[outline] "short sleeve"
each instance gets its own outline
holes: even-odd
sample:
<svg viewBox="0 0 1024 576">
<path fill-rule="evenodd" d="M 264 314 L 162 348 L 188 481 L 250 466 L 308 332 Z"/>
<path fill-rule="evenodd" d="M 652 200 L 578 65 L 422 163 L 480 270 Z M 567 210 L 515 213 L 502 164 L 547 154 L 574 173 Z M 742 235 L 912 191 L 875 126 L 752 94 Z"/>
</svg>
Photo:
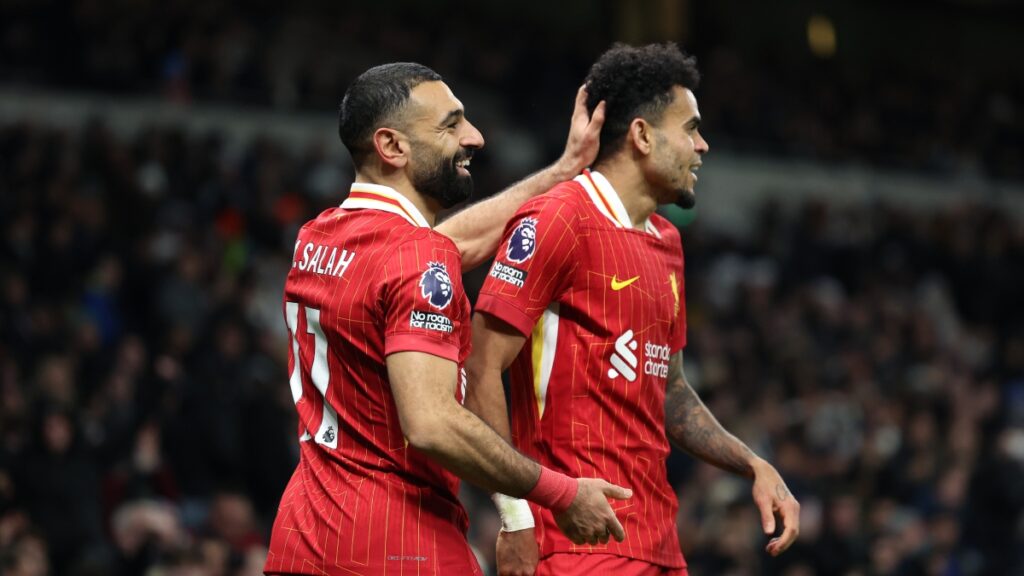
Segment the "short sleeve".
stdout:
<svg viewBox="0 0 1024 576">
<path fill-rule="evenodd" d="M 486 312 L 510 324 L 525 336 L 529 336 L 536 322 L 550 303 L 556 300 L 569 285 L 577 264 L 577 211 L 563 200 L 547 196 L 541 196 L 524 205 L 506 227 L 503 239 L 477 300 L 476 309 Z"/>
<path fill-rule="evenodd" d="M 383 287 L 380 298 L 380 304 L 385 323 L 384 350 L 385 355 L 406 351 L 424 352 L 457 362 L 460 360 L 460 336 L 467 309 L 461 278 L 461 262 L 459 253 L 452 243 L 438 237 L 428 236 L 407 240 L 393 253 L 380 272 L 383 278 Z"/>
</svg>

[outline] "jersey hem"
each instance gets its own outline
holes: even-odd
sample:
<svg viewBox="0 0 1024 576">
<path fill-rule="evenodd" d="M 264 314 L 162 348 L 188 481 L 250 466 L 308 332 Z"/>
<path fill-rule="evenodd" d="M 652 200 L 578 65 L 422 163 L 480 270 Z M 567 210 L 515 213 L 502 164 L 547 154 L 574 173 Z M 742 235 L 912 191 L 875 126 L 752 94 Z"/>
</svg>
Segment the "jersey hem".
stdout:
<svg viewBox="0 0 1024 576">
<path fill-rule="evenodd" d="M 689 566 L 681 554 L 674 559 L 662 557 L 654 553 L 647 555 L 628 554 L 609 550 L 586 550 L 570 548 L 556 548 L 541 552 L 540 558 L 545 559 L 557 554 L 584 554 L 607 555 L 620 557 L 647 563 L 665 568 L 676 569 L 685 569 Z"/>
</svg>

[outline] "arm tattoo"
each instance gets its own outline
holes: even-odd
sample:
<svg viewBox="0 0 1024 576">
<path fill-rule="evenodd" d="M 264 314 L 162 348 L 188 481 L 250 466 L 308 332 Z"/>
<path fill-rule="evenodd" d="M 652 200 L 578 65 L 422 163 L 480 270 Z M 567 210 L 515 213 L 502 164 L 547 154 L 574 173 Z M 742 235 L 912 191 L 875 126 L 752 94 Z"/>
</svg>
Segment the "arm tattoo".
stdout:
<svg viewBox="0 0 1024 576">
<path fill-rule="evenodd" d="M 785 501 L 789 494 L 788 488 L 783 484 L 781 483 L 776 486 L 776 494 L 779 501 Z"/>
<path fill-rule="evenodd" d="M 687 382 L 682 367 L 682 353 L 678 352 L 671 358 L 667 382 L 665 410 L 667 436 L 672 443 L 699 459 L 723 469 L 748 477 L 753 477 L 753 470 L 751 464 L 754 454 L 743 442 L 725 430 L 707 408 Z"/>
</svg>

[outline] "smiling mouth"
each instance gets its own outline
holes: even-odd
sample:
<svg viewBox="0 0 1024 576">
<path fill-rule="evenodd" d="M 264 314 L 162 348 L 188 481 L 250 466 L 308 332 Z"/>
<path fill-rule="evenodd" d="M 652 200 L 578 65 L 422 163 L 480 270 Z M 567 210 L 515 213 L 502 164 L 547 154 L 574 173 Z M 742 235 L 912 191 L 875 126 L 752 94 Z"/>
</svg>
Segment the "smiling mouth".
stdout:
<svg viewBox="0 0 1024 576">
<path fill-rule="evenodd" d="M 691 166 L 690 173 L 691 175 L 695 180 L 698 179 L 697 173 L 702 165 L 703 164 L 699 164 Z"/>
<path fill-rule="evenodd" d="M 472 156 L 468 155 L 464 157 L 456 160 L 454 163 L 456 170 L 460 173 L 468 175 L 470 173 L 468 169 L 471 163 L 471 157 Z"/>
</svg>

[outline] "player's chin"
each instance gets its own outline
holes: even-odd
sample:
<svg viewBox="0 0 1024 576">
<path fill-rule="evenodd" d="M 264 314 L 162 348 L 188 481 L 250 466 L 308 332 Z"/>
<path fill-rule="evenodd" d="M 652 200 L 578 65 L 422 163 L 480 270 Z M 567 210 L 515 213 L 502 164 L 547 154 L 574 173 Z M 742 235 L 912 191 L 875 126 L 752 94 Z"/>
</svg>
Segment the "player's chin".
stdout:
<svg viewBox="0 0 1024 576">
<path fill-rule="evenodd" d="M 457 179 L 458 194 L 462 199 L 463 202 L 471 199 L 474 193 L 474 182 L 471 174 L 467 173 L 464 175 L 459 175 Z"/>
<path fill-rule="evenodd" d="M 689 209 L 694 207 L 696 203 L 696 196 L 694 190 L 692 189 L 681 189 L 679 190 L 674 203 L 678 206 L 685 209 Z"/>
<path fill-rule="evenodd" d="M 457 174 L 454 179 L 449 180 L 449 186 L 440 200 L 443 208 L 448 209 L 465 202 L 472 198 L 474 190 L 473 178 L 469 175 L 462 176 Z"/>
</svg>

